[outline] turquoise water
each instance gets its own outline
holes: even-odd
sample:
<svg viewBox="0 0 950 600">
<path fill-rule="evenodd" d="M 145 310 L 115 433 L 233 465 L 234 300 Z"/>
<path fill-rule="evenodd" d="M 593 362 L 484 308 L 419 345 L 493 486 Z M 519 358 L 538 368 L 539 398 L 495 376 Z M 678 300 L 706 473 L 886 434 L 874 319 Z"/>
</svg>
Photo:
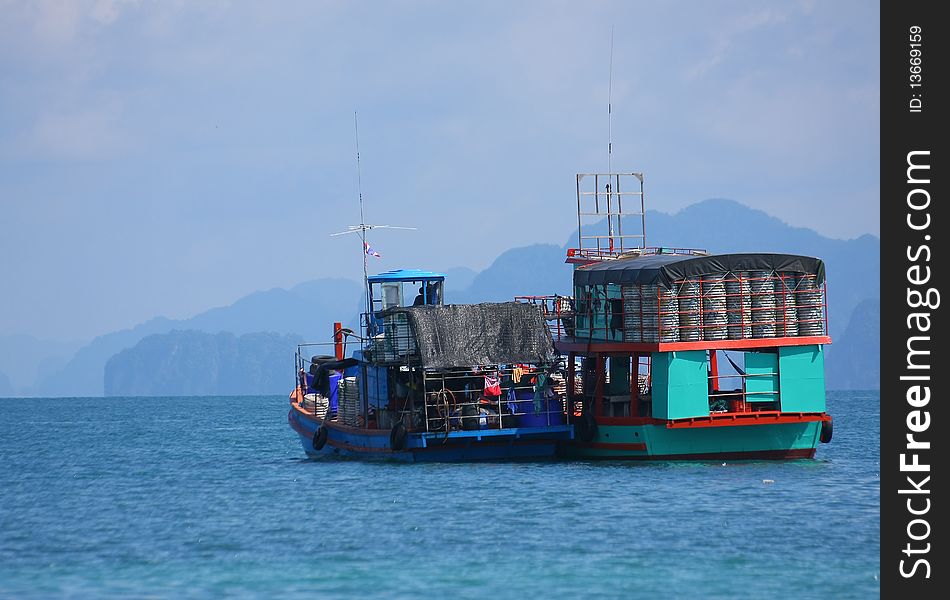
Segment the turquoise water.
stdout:
<svg viewBox="0 0 950 600">
<path fill-rule="evenodd" d="M 341 460 L 306 461 L 296 436 L 286 424 L 287 401 L 282 397 L 198 398 L 9 399 L 0 402 L 0 597 L 357 597 L 606 597 L 875 597 L 879 595 L 879 397 L 878 393 L 831 393 L 828 408 L 835 418 L 834 441 L 820 447 L 817 459 L 785 462 L 448 464 L 442 465 L 375 464 Z"/>
</svg>

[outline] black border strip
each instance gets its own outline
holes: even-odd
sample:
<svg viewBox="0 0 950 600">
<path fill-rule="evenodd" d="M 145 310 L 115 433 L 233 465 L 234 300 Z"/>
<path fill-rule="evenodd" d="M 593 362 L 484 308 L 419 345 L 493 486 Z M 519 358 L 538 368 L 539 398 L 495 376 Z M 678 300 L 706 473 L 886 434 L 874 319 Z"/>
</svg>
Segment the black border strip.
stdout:
<svg viewBox="0 0 950 600">
<path fill-rule="evenodd" d="M 950 236 L 950 228 L 942 214 L 948 158 L 939 147 L 943 133 L 937 122 L 950 116 L 944 89 L 947 50 L 945 41 L 950 25 L 936 16 L 939 3 L 884 1 L 881 8 L 881 194 L 882 252 L 882 276 L 881 371 L 881 576 L 883 597 L 936 598 L 938 589 L 946 590 L 947 569 L 940 560 L 948 554 L 938 541 L 943 500 L 934 490 L 947 484 L 938 454 L 947 454 L 943 433 L 947 416 L 941 405 L 947 400 L 947 370 L 942 322 L 946 311 L 937 300 L 947 281 L 946 236 Z M 908 448 L 908 434 L 912 434 L 917 448 Z"/>
</svg>

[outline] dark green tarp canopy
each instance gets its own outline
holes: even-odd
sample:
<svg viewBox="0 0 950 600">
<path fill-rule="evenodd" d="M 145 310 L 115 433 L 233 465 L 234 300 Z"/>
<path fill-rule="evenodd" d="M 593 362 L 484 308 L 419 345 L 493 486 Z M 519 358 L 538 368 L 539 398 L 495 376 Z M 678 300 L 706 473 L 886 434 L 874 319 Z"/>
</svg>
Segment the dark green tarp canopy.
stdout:
<svg viewBox="0 0 950 600">
<path fill-rule="evenodd" d="M 817 258 L 787 254 L 759 253 L 739 253 L 705 256 L 666 254 L 649 255 L 606 261 L 577 268 L 574 272 L 574 286 L 602 285 L 607 283 L 624 284 L 658 284 L 669 288 L 673 282 L 697 276 L 736 273 L 742 271 L 763 271 L 788 272 L 816 276 L 816 283 L 821 285 L 826 275 L 823 261 Z"/>
<path fill-rule="evenodd" d="M 378 314 L 383 317 L 400 314 L 407 316 L 415 340 L 421 366 L 429 368 L 445 368 L 481 365 L 524 363 L 551 363 L 555 358 L 552 338 L 547 324 L 538 306 L 515 302 L 467 305 L 426 305 L 388 309 Z"/>
</svg>

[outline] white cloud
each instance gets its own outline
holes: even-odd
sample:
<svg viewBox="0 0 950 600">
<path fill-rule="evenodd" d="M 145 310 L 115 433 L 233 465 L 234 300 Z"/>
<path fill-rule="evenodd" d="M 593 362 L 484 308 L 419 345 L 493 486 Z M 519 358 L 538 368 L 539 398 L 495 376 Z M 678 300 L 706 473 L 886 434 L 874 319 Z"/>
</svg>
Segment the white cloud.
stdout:
<svg viewBox="0 0 950 600">
<path fill-rule="evenodd" d="M 6 33 L 12 35 L 28 34 L 24 40 L 34 47 L 56 50 L 61 50 L 81 42 L 84 35 L 106 26 L 111 26 L 119 19 L 122 12 L 128 8 L 138 6 L 138 0 L 38 0 L 34 2 L 16 4 L 10 1 L 4 9 L 5 16 L 11 18 L 6 29 L 17 28 Z"/>
<path fill-rule="evenodd" d="M 138 5 L 137 0 L 97 0 L 91 8 L 90 15 L 94 20 L 103 25 L 110 25 L 118 19 L 122 10 L 129 5 Z"/>
<path fill-rule="evenodd" d="M 74 41 L 78 32 L 82 14 L 82 8 L 80 3 L 67 0 L 48 0 L 34 4 L 33 31 L 39 41 L 55 46 L 65 45 Z"/>
<path fill-rule="evenodd" d="M 30 127 L 12 138 L 9 142 L 0 147 L 0 155 L 14 159 L 65 160 L 95 160 L 112 158 L 128 149 L 129 143 L 118 122 L 119 104 L 112 102 L 104 106 L 67 112 L 52 112 L 39 115 Z"/>
<path fill-rule="evenodd" d="M 103 331 L 160 310 L 184 314 L 206 308 L 207 299 L 222 289 L 217 248 L 230 248 L 228 264 L 252 265 L 240 273 L 241 286 L 267 287 L 305 277 L 296 263 L 274 260 L 253 246 L 286 247 L 288 232 L 307 236 L 299 251 L 340 254 L 340 261 L 306 261 L 307 276 L 359 272 L 358 255 L 324 236 L 350 223 L 354 213 L 353 109 L 360 109 L 363 191 L 372 220 L 420 227 L 424 234 L 379 238 L 389 266 L 426 265 L 419 244 L 456 246 L 450 263 L 480 267 L 507 247 L 538 241 L 560 241 L 572 229 L 573 172 L 606 168 L 606 112 L 610 25 L 616 23 L 613 86 L 613 167 L 647 172 L 650 206 L 672 209 L 709 196 L 731 197 L 791 221 L 819 208 L 830 236 L 877 230 L 876 211 L 859 210 L 878 194 L 875 184 L 853 191 L 837 181 L 876 181 L 879 74 L 866 58 L 877 54 L 877 8 L 865 4 L 729 1 L 701 3 L 610 2 L 583 9 L 567 3 L 353 3 L 340 0 L 287 0 L 280 3 L 162 0 L 138 4 L 114 0 L 0 2 L 0 194 L 5 223 L 15 223 L 16 249 L 41 239 L 43 248 L 24 257 L 26 267 L 6 278 L 11 287 L 57 300 L 62 310 L 35 310 L 26 295 L 3 312 L 24 311 L 23 328 L 72 327 L 82 311 L 91 313 L 86 329 Z M 144 288 L 127 285 L 122 263 L 101 260 L 119 247 L 138 250 L 166 265 Z M 60 280 L 36 288 L 36 274 L 62 269 L 60 259 L 78 252 L 75 287 L 88 287 L 85 304 L 56 295 Z M 194 287 L 175 295 L 175 269 L 191 264 Z M 72 231 L 122 232 L 106 247 Z M 129 222 L 162 226 L 144 245 Z M 491 224 L 466 218 L 465 206 L 478 204 Z M 50 235 L 49 214 L 56 215 L 64 232 Z"/>
<path fill-rule="evenodd" d="M 763 9 L 757 11 L 743 14 L 724 23 L 710 23 L 709 25 L 716 33 L 713 39 L 712 48 L 708 50 L 707 56 L 692 65 L 686 69 L 686 76 L 688 80 L 699 78 L 707 74 L 724 61 L 729 55 L 738 37 L 759 29 L 775 25 L 785 21 L 789 18 L 786 13 L 770 9 Z"/>
</svg>

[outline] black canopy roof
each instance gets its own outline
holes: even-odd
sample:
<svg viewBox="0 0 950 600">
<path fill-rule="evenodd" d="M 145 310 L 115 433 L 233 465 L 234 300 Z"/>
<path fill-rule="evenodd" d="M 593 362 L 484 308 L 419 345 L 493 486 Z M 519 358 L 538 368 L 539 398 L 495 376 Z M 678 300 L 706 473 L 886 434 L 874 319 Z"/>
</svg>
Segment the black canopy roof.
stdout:
<svg viewBox="0 0 950 600">
<path fill-rule="evenodd" d="M 817 258 L 786 254 L 762 253 L 739 253 L 705 256 L 666 254 L 645 255 L 602 262 L 577 268 L 574 272 L 574 282 L 575 286 L 598 285 L 609 283 L 621 283 L 660 284 L 668 288 L 674 281 L 696 276 L 731 273 L 753 270 L 787 272 L 815 275 L 819 284 L 825 280 L 825 270 L 823 261 Z"/>
<path fill-rule="evenodd" d="M 549 328 L 538 306 L 515 302 L 466 305 L 427 305 L 391 308 L 378 314 L 382 316 L 405 314 L 411 326 L 418 350 L 418 359 L 423 367 L 439 368 L 508 363 L 551 363 L 555 358 L 553 343 Z"/>
</svg>

